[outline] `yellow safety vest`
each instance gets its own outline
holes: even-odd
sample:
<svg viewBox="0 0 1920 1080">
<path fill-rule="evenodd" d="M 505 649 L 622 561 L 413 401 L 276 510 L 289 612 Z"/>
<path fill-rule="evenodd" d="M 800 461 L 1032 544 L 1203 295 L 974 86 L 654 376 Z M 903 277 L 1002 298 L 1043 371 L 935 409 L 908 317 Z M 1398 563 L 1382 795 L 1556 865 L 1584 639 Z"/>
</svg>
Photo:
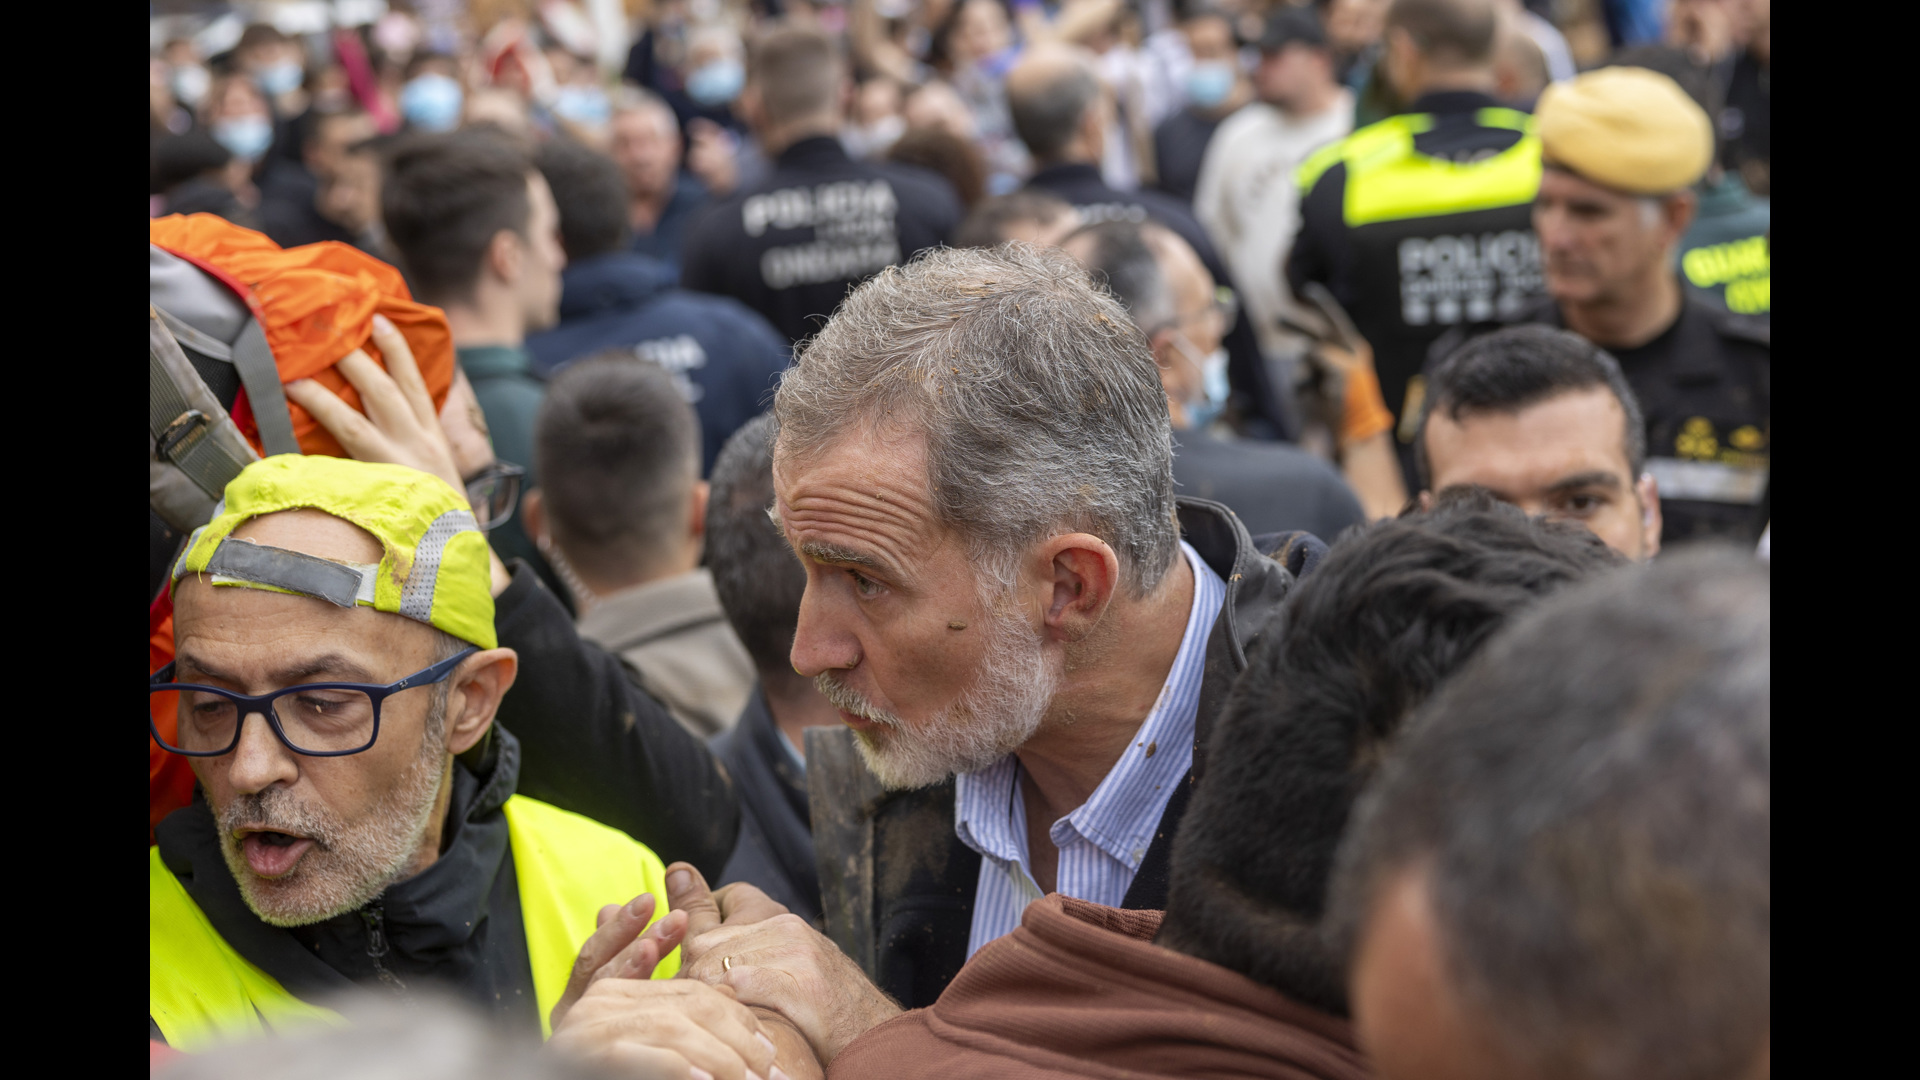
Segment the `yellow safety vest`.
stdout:
<svg viewBox="0 0 1920 1080">
<path fill-rule="evenodd" d="M 566 986 L 579 949 L 595 929 L 597 912 L 607 903 L 623 903 L 646 891 L 660 899 L 654 920 L 666 913 L 663 863 L 652 851 L 620 832 L 586 818 L 525 797 L 513 796 L 504 804 L 543 1038 L 550 1035 L 550 1013 Z M 226 943 L 159 856 L 158 848 L 150 848 L 150 1014 L 171 1046 L 189 1052 L 306 1023 L 341 1023 L 337 1013 L 301 1000 Z M 658 965 L 654 978 L 669 978 L 679 970 L 680 953 L 677 948 Z"/>
<path fill-rule="evenodd" d="M 1430 114 L 1402 114 L 1379 121 L 1315 152 L 1295 171 L 1296 187 L 1304 196 L 1334 164 L 1346 163 L 1348 169 L 1343 208 L 1344 221 L 1350 228 L 1379 222 L 1466 212 L 1531 202 L 1538 190 L 1542 168 L 1540 142 L 1529 115 L 1505 108 L 1478 109 L 1475 119 L 1480 126 L 1504 128 L 1519 132 L 1522 137 L 1508 149 L 1473 162 L 1459 163 L 1420 154 L 1415 148 L 1415 137 L 1434 127 Z"/>
</svg>

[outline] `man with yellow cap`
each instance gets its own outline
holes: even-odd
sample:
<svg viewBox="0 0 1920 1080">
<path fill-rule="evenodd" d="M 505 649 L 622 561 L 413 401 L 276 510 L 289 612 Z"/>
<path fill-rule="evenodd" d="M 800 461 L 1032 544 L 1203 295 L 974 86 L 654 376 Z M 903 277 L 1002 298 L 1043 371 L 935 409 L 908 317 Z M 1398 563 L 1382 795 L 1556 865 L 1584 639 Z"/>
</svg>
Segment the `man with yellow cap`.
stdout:
<svg viewBox="0 0 1920 1080">
<path fill-rule="evenodd" d="M 356 985 L 401 995 L 436 986 L 467 998 L 531 1038 L 544 1033 L 603 905 L 622 904 L 604 932 L 634 935 L 664 912 L 664 867 L 652 851 L 612 828 L 515 794 L 520 744 L 493 723 L 519 663 L 515 650 L 497 647 L 488 547 L 464 498 L 439 478 L 407 467 L 282 454 L 252 463 L 229 484 L 212 520 L 193 534 L 171 573 L 177 659 L 151 676 L 150 692 L 176 709 L 178 729 L 152 738 L 191 761 L 201 796 L 160 823 L 150 855 L 150 1035 L 186 1051 L 308 1022 L 338 1020 L 320 1001 Z M 676 952 L 655 973 L 664 977 L 678 968 Z"/>
<path fill-rule="evenodd" d="M 1663 542 L 1710 536 L 1755 542 L 1765 524 L 1770 459 L 1770 329 L 1764 320 L 1726 312 L 1686 289 L 1675 270 L 1676 252 L 1697 210 L 1696 184 L 1712 164 L 1715 137 L 1707 114 L 1668 76 L 1639 67 L 1607 67 L 1555 85 L 1543 93 L 1535 115 L 1545 167 L 1533 212 L 1551 298 L 1521 319 L 1576 331 L 1615 356 L 1639 400 L 1646 421 L 1646 469 L 1657 484 L 1664 522 Z"/>
</svg>

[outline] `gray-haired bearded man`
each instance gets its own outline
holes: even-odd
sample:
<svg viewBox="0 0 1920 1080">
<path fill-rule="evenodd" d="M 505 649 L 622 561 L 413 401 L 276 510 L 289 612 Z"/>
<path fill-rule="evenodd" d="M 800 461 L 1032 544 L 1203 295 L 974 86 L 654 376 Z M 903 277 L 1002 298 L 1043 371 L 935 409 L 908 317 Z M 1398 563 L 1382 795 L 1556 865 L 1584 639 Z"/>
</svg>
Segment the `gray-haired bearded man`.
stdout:
<svg viewBox="0 0 1920 1080">
<path fill-rule="evenodd" d="M 1065 255 L 1014 243 L 994 250 L 941 250 L 880 274 L 854 291 L 785 377 L 775 402 L 774 515 L 808 573 L 791 660 L 837 705 L 873 778 L 834 771 L 836 731 L 808 740 L 815 829 L 832 941 L 791 916 L 747 924 L 726 891 L 717 898 L 727 926 L 689 926 L 688 973 L 732 988 L 742 1002 L 778 1011 L 805 1034 L 820 1062 L 900 1007 L 931 1003 L 974 950 L 1018 926 L 1025 905 L 1051 891 L 1117 907 L 1164 908 L 1169 841 L 1185 808 L 1206 736 L 1253 637 L 1284 596 L 1307 555 L 1318 542 L 1256 543 L 1226 507 L 1174 496 L 1167 401 L 1148 343 L 1125 310 Z"/>
</svg>

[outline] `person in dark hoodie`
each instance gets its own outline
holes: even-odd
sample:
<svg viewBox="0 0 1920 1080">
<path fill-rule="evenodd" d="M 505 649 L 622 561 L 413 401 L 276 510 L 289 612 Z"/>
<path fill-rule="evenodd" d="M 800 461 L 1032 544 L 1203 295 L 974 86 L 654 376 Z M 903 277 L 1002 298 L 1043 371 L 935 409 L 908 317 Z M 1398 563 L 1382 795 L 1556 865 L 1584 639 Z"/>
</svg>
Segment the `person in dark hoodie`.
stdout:
<svg viewBox="0 0 1920 1080">
<path fill-rule="evenodd" d="M 630 251 L 631 230 L 625 184 L 615 161 L 578 143 L 558 139 L 543 146 L 536 160 L 559 205 L 561 240 L 567 254 L 558 326 L 527 338 L 534 373 L 548 378 L 580 357 L 622 347 L 665 368 L 698 414 L 702 433 L 702 475 L 709 471 L 727 437 L 762 409 L 789 357 L 789 343 L 769 323 L 737 300 L 675 288 L 673 272 L 659 260 Z"/>
<path fill-rule="evenodd" d="M 795 1025 L 836 1080 L 876 1077 L 1048 1077 L 1213 1075 L 1348 1078 L 1368 1075 L 1348 1020 L 1344 959 L 1323 924 L 1325 894 L 1351 806 L 1407 717 L 1503 625 L 1544 597 L 1624 561 L 1582 528 L 1528 516 L 1480 492 L 1447 497 L 1434 510 L 1351 533 L 1304 579 L 1254 646 L 1209 744 L 1209 763 L 1176 837 L 1166 912 L 1120 909 L 1054 894 L 1028 904 L 1020 928 L 978 952 L 931 1007 L 897 1015 L 862 1033 Z M 755 1006 L 782 975 L 769 969 L 769 936 L 794 933 L 793 921 L 748 922 L 765 901 L 736 887 L 710 899 L 698 891 L 670 893 L 672 908 L 689 912 L 684 970 L 690 977 L 727 984 L 740 1001 Z M 782 1067 L 799 1077 L 812 1065 L 783 1051 Z M 769 1030 L 775 1040 L 798 1048 L 793 1032 Z M 762 1028 L 780 1029 L 781 1021 L 762 1012 Z M 664 996 L 641 987 L 626 998 Z M 588 990 L 587 1000 L 619 990 Z"/>
<path fill-rule="evenodd" d="M 188 1052 L 335 1015 L 316 1000 L 358 984 L 404 998 L 438 986 L 486 1009 L 507 1029 L 539 1037 L 604 904 L 631 934 L 665 910 L 645 894 L 664 895 L 664 866 L 652 851 L 612 828 L 517 794 L 520 744 L 493 721 L 519 670 L 516 650 L 500 647 L 487 544 L 462 495 L 441 478 L 410 468 L 320 456 L 280 455 L 248 465 L 226 488 L 219 515 L 197 532 L 172 571 L 177 658 L 152 676 L 150 693 L 177 703 L 179 724 L 160 746 L 192 760 L 199 795 L 159 824 L 150 857 L 150 1037 Z"/>
</svg>

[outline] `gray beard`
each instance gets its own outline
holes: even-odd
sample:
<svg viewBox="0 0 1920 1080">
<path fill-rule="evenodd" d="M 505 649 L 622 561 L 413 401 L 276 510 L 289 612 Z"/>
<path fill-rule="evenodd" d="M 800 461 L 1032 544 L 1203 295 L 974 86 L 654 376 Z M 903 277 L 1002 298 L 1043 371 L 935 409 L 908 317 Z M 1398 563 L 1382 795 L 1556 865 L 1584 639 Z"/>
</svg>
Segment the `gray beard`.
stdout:
<svg viewBox="0 0 1920 1080">
<path fill-rule="evenodd" d="M 322 804 L 299 801 L 282 787 L 236 797 L 228 806 L 216 808 L 222 853 L 248 907 L 264 922 L 281 928 L 315 924 L 357 909 L 380 894 L 406 871 L 423 844 L 447 768 L 445 741 L 445 688 L 437 686 L 420 752 L 384 796 L 357 821 L 347 821 Z M 287 876 L 271 880 L 259 878 L 251 870 L 235 836 L 240 827 L 264 828 L 314 839 L 314 845 Z"/>
<path fill-rule="evenodd" d="M 937 784 L 954 775 L 984 769 L 1025 744 L 1039 728 L 1062 679 L 1057 665 L 1049 663 L 1040 638 L 1016 614 L 1000 612 L 998 604 L 988 603 L 987 648 L 973 683 L 945 708 L 925 722 L 912 724 L 871 704 L 828 671 L 816 677 L 816 687 L 835 707 L 882 726 L 868 732 L 856 732 L 856 745 L 866 765 L 886 789 L 917 789 Z"/>
</svg>

